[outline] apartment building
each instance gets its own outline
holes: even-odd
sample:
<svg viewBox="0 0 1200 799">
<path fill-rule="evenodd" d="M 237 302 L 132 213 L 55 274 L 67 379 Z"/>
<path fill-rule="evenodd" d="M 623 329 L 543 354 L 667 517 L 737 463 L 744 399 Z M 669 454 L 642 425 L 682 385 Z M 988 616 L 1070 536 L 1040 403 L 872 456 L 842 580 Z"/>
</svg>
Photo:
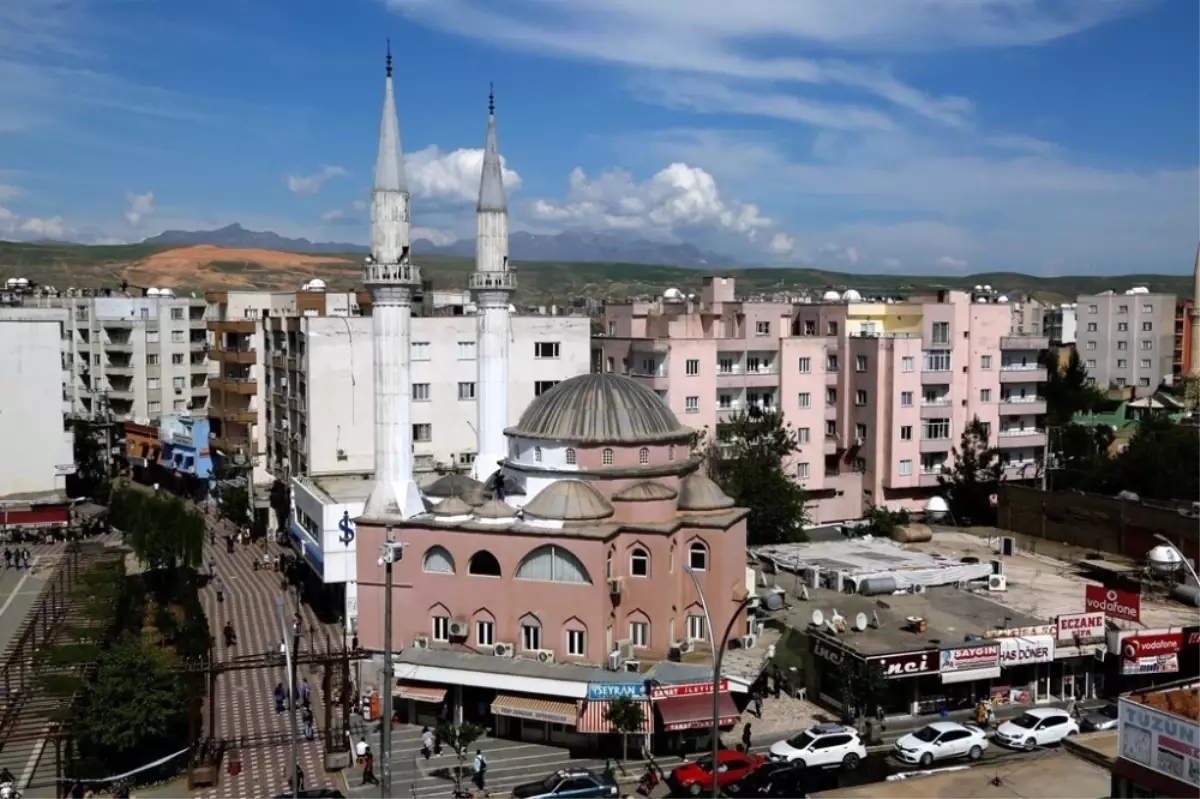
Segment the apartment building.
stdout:
<svg viewBox="0 0 1200 799">
<path fill-rule="evenodd" d="M 1138 397 L 1151 395 L 1161 383 L 1172 381 L 1175 343 L 1176 297 L 1171 294 L 1152 294 L 1141 287 L 1121 293 L 1107 292 L 1096 295 L 1082 295 L 1077 298 L 1078 329 L 1076 347 L 1091 378 L 1100 389 L 1129 389 Z"/>
<path fill-rule="evenodd" d="M 1045 307 L 1043 313 L 1042 334 L 1048 337 L 1052 345 L 1058 346 L 1075 344 L 1077 336 L 1077 310 L 1074 303 L 1064 303 Z"/>
<path fill-rule="evenodd" d="M 644 381 L 661 396 L 684 423 L 719 437 L 719 424 L 750 406 L 780 410 L 796 432 L 800 450 L 785 467 L 807 488 L 814 505 L 814 522 L 859 518 L 866 506 L 915 507 L 937 489 L 937 476 L 969 420 L 977 415 L 990 429 L 1007 462 L 1006 476 L 1013 480 L 1034 477 L 1046 442 L 1039 385 L 1047 378 L 1036 357 L 1049 344 L 1044 336 L 1011 335 L 1012 307 L 959 291 L 903 301 L 863 302 L 855 291 L 846 292 L 849 298 L 812 303 L 738 301 L 733 278 L 706 278 L 701 296 L 693 300 L 671 292 L 659 300 L 608 306 L 608 334 L 594 341 L 595 368 L 628 374 Z"/>
<path fill-rule="evenodd" d="M 1196 356 L 1192 349 L 1190 320 L 1194 310 L 1194 301 L 1181 299 L 1176 302 L 1173 330 L 1172 381 L 1179 381 L 1193 372 L 1193 360 Z"/>
<path fill-rule="evenodd" d="M 371 324 L 367 317 L 270 317 L 261 321 L 263 381 L 262 407 L 254 408 L 266 437 L 267 468 L 277 476 L 305 474 L 312 476 L 371 473 L 374 466 L 374 381 Z M 412 408 L 415 467 L 418 472 L 471 468 L 476 452 L 476 322 L 474 316 L 422 316 L 412 319 Z M 531 400 L 563 380 L 590 370 L 590 319 L 580 316 L 513 315 L 510 346 L 509 423 L 514 424 Z"/>
</svg>

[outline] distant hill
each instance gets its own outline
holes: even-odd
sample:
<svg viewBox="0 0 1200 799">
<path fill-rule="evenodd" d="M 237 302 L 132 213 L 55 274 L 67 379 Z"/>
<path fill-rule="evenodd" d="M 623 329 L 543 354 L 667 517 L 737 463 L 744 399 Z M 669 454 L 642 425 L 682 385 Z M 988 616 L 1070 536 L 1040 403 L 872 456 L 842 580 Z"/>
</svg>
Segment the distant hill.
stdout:
<svg viewBox="0 0 1200 799">
<path fill-rule="evenodd" d="M 734 261 L 726 256 L 704 251 L 692 245 L 654 242 L 643 239 L 629 239 L 609 234 L 567 232 L 551 235 L 516 232 L 511 234 L 509 243 L 510 259 L 529 261 L 616 262 L 694 267 L 732 266 Z M 306 239 L 289 239 L 269 231 L 251 231 L 236 223 L 215 230 L 199 231 L 171 230 L 143 240 L 142 244 L 161 247 L 177 247 L 205 245 L 239 249 L 271 250 L 311 254 L 346 254 L 369 251 L 367 246 L 343 242 L 313 242 Z M 475 251 L 475 239 L 459 240 L 441 247 L 425 238 L 413 241 L 413 253 L 421 255 L 443 255 L 473 259 Z"/>
</svg>

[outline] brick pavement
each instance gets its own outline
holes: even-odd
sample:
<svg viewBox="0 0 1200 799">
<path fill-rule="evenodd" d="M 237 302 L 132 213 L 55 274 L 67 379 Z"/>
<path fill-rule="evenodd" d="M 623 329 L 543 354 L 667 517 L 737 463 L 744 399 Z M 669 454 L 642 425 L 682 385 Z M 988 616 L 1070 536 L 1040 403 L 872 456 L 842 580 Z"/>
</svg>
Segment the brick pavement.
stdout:
<svg viewBox="0 0 1200 799">
<path fill-rule="evenodd" d="M 286 790 L 291 753 L 290 713 L 276 714 L 273 697 L 274 685 L 287 682 L 283 664 L 276 667 L 232 672 L 219 675 L 216 688 L 217 718 L 216 731 L 209 731 L 207 707 L 205 714 L 205 734 L 228 740 L 245 738 L 252 742 L 242 752 L 242 772 L 236 776 L 228 775 L 225 761 L 217 787 L 194 793 L 203 799 L 275 795 Z M 218 524 L 215 544 L 205 544 L 205 564 L 212 557 L 224 585 L 224 602 L 218 603 L 211 583 L 201 591 L 201 598 L 221 660 L 278 651 L 281 635 L 275 599 L 283 596 L 289 625 L 295 609 L 295 593 L 281 590 L 280 575 L 272 571 L 253 571 L 253 559 L 262 555 L 258 545 L 236 545 L 233 555 L 227 553 L 224 535 L 232 529 Z M 321 667 L 299 666 L 298 678 L 307 677 L 312 688 L 312 705 L 318 729 L 315 741 L 309 742 L 300 737 L 299 754 L 307 788 L 333 787 L 338 777 L 323 770 Z M 300 609 L 305 624 L 300 648 L 308 649 L 314 630 L 323 650 L 326 632 L 336 644 L 341 639 L 340 628 L 319 622 L 310 607 Z M 231 620 L 237 636 L 237 645 L 226 651 L 221 630 L 226 620 Z M 271 554 L 289 551 L 271 542 L 267 549 Z"/>
</svg>

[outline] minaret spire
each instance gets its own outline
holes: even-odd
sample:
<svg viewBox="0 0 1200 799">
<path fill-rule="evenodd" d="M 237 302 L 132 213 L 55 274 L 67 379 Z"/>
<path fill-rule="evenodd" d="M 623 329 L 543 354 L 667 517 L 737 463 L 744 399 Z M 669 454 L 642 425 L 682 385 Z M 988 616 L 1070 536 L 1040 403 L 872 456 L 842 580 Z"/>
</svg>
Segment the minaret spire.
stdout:
<svg viewBox="0 0 1200 799">
<path fill-rule="evenodd" d="M 503 170 L 496 140 L 496 130 L 494 92 L 489 84 L 488 122 L 485 148 L 483 157 L 480 190 L 476 212 L 496 212 L 507 213 L 506 196 L 503 183 Z"/>
</svg>

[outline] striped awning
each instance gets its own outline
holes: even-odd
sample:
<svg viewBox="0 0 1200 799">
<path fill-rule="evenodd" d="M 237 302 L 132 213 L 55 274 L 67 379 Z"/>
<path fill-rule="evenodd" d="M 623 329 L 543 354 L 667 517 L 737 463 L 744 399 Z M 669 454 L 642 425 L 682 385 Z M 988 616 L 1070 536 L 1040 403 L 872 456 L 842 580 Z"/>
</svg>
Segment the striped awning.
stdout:
<svg viewBox="0 0 1200 799">
<path fill-rule="evenodd" d="M 400 698 L 426 703 L 439 704 L 443 702 L 448 689 L 444 686 L 402 681 L 398 681 L 394 695 Z"/>
<path fill-rule="evenodd" d="M 694 729 L 711 728 L 713 713 L 713 696 L 709 695 L 691 695 L 663 699 L 655 703 L 663 720 L 663 727 L 666 732 Z M 741 717 L 729 693 L 720 693 L 718 697 L 718 714 L 720 727 L 729 727 L 738 723 Z"/>
<path fill-rule="evenodd" d="M 606 718 L 606 711 L 610 701 L 603 701 L 583 700 L 578 703 L 578 721 L 576 725 L 577 732 L 583 733 L 604 734 L 616 732 Z M 649 734 L 653 732 L 653 708 L 649 702 L 638 702 L 643 711 L 643 724 L 638 733 Z"/>
<path fill-rule="evenodd" d="M 527 720 L 560 724 L 575 727 L 578 716 L 578 709 L 573 701 L 558 701 L 546 699 L 499 694 L 491 706 L 491 713 L 498 715 Z"/>
</svg>

